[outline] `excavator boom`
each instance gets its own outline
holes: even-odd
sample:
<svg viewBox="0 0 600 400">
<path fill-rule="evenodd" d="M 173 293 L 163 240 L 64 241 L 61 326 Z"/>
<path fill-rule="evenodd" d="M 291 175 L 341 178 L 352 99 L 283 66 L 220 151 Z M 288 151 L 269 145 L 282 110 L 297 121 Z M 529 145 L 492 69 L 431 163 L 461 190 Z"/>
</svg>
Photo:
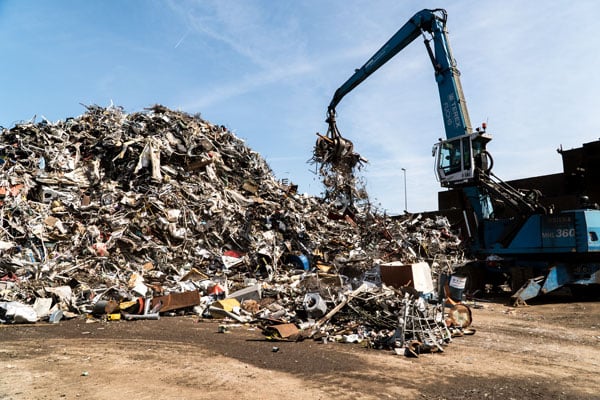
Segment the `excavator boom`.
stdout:
<svg viewBox="0 0 600 400">
<path fill-rule="evenodd" d="M 485 146 L 492 138 L 480 129 L 473 133 L 458 71 L 449 43 L 446 27 L 447 13 L 442 9 L 424 9 L 417 13 L 407 22 L 360 68 L 341 86 L 336 90 L 328 108 L 327 116 L 328 130 L 327 135 L 319 137 L 316 147 L 318 154 L 327 156 L 316 157 L 318 161 L 330 163 L 333 169 L 353 167 L 358 158 L 350 141 L 342 137 L 336 124 L 336 107 L 345 96 L 417 38 L 422 37 L 434 70 L 443 116 L 446 139 L 435 145 L 437 177 L 442 186 L 451 187 L 473 183 L 477 178 L 478 170 L 487 171 L 487 163 L 491 160 Z"/>
<path fill-rule="evenodd" d="M 377 52 L 342 85 L 336 91 L 328 107 L 328 115 L 332 117 L 339 102 L 350 92 L 412 42 L 422 35 L 435 72 L 435 76 L 438 86 L 447 139 L 467 134 L 472 133 L 470 121 L 456 63 L 453 57 L 447 35 L 446 25 L 447 13 L 442 9 L 424 9 L 416 14 L 395 33 Z M 430 47 L 433 40 L 433 49 Z"/>
</svg>

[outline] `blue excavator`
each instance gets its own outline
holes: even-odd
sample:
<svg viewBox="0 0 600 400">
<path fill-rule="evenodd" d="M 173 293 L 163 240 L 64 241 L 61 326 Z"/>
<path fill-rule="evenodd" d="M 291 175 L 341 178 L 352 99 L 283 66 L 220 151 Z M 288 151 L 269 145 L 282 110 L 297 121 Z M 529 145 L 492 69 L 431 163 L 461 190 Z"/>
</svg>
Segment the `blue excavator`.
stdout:
<svg viewBox="0 0 600 400">
<path fill-rule="evenodd" d="M 463 267 L 462 273 L 469 277 L 471 291 L 484 283 L 496 281 L 498 276 L 508 278 L 515 303 L 520 303 L 565 286 L 598 294 L 600 289 L 600 210 L 584 203 L 580 209 L 558 210 L 543 205 L 538 191 L 513 188 L 492 173 L 493 160 L 486 148 L 492 138 L 484 124 L 476 129 L 472 128 L 456 64 L 450 46 L 446 27 L 447 13 L 444 9 L 425 9 L 418 12 L 393 35 L 383 46 L 336 91 L 328 107 L 327 115 L 328 135 L 318 137 L 316 148 L 332 147 L 330 162 L 335 163 L 350 158 L 352 166 L 360 158 L 353 150 L 352 142 L 342 137 L 336 125 L 336 106 L 352 90 L 417 38 L 422 37 L 433 67 L 440 99 L 446 137 L 434 144 L 433 151 L 437 178 L 443 187 L 459 191 L 462 203 L 462 225 L 465 230 L 465 239 L 474 262 Z M 501 212 L 497 209 L 511 208 L 512 213 Z"/>
</svg>

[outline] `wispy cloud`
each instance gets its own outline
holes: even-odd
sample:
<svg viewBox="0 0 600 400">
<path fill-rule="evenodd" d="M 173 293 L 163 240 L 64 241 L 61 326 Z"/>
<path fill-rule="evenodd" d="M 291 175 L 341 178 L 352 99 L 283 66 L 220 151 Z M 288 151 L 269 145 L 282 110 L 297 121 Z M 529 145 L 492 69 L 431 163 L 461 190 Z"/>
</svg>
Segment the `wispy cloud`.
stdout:
<svg viewBox="0 0 600 400">
<path fill-rule="evenodd" d="M 191 31 L 187 30 L 178 41 L 175 45 L 174 48 L 177 49 L 183 42 L 188 36 L 190 32 Z"/>
<path fill-rule="evenodd" d="M 199 96 L 195 96 L 194 100 L 185 103 L 181 105 L 182 109 L 190 110 L 201 109 L 217 104 L 227 99 L 236 97 L 249 92 L 258 88 L 293 76 L 306 74 L 315 68 L 308 64 L 298 64 L 285 68 L 281 68 L 265 70 L 255 74 L 247 75 L 239 80 L 232 82 L 219 85 L 204 91 L 206 94 Z"/>
<path fill-rule="evenodd" d="M 171 8 L 178 14 L 191 31 L 226 46 L 255 65 L 267 69 L 276 67 L 280 60 L 293 58 L 298 51 L 298 42 L 302 36 L 297 34 L 293 25 L 275 24 L 267 20 L 269 14 L 264 12 L 264 8 L 253 2 L 238 2 L 234 4 L 220 1 L 189 1 L 184 3 L 170 2 Z"/>
<path fill-rule="evenodd" d="M 194 100 L 185 102 L 181 107 L 185 109 L 194 109 L 206 107 L 247 93 L 277 82 L 294 82 L 290 79 L 296 78 L 296 82 L 300 82 L 299 76 L 317 76 L 329 67 L 360 56 L 365 57 L 372 50 L 371 46 L 361 45 L 332 50 L 326 54 L 319 54 L 317 58 L 306 49 L 307 36 L 293 23 L 284 23 L 274 24 L 267 20 L 268 16 L 263 9 L 251 2 L 237 3 L 233 5 L 217 1 L 213 2 L 190 2 L 183 6 L 177 2 L 170 2 L 171 6 L 180 16 L 191 32 L 226 46 L 253 66 L 258 67 L 259 71 L 240 74 L 232 80 L 225 82 L 217 82 L 199 97 L 194 94 Z M 352 67 L 348 66 L 350 72 Z"/>
</svg>

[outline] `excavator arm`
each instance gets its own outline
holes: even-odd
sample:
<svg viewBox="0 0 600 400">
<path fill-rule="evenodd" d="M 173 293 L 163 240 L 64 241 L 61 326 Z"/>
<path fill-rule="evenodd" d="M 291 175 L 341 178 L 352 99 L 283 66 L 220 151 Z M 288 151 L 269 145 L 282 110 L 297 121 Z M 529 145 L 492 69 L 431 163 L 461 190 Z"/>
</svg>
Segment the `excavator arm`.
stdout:
<svg viewBox="0 0 600 400">
<path fill-rule="evenodd" d="M 447 35 L 446 25 L 447 13 L 442 9 L 424 9 L 416 14 L 395 33 L 377 52 L 342 85 L 336 91 L 328 107 L 328 124 L 335 124 L 335 110 L 340 101 L 351 91 L 382 66 L 417 38 L 423 35 L 426 48 L 434 68 L 436 81 L 438 86 L 447 139 L 471 133 L 471 125 L 459 77 L 459 72 L 452 54 Z"/>
<path fill-rule="evenodd" d="M 336 125 L 336 107 L 343 98 L 387 62 L 420 36 L 424 37 L 424 43 L 434 70 L 441 105 L 446 137 L 434 145 L 437 177 L 443 187 L 473 187 L 470 201 L 480 218 L 489 218 L 494 214 L 489 194 L 493 194 L 526 215 L 541 209 L 538 203 L 516 190 L 510 190 L 506 184 L 491 179 L 490 172 L 493 161 L 485 146 L 492 138 L 485 130 L 485 124 L 473 132 L 460 80 L 460 75 L 450 47 L 446 26 L 447 14 L 443 9 L 424 9 L 414 15 L 360 68 L 336 90 L 328 107 L 327 116 L 328 130 L 326 136 L 318 135 L 314 160 L 324 165 L 329 165 L 333 171 L 348 173 L 364 158 L 354 152 L 352 142 L 342 137 Z"/>
</svg>

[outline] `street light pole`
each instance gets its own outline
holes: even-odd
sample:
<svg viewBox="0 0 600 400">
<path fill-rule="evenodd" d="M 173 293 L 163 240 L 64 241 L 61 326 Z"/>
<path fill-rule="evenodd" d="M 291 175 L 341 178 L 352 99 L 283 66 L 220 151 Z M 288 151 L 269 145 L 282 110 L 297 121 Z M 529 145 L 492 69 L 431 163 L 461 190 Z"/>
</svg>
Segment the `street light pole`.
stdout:
<svg viewBox="0 0 600 400">
<path fill-rule="evenodd" d="M 406 176 L 406 170 L 405 168 L 401 168 L 402 172 L 403 170 L 404 186 L 404 203 L 405 207 L 404 208 L 404 212 L 406 213 L 408 212 L 407 205 L 407 195 Z"/>
</svg>

